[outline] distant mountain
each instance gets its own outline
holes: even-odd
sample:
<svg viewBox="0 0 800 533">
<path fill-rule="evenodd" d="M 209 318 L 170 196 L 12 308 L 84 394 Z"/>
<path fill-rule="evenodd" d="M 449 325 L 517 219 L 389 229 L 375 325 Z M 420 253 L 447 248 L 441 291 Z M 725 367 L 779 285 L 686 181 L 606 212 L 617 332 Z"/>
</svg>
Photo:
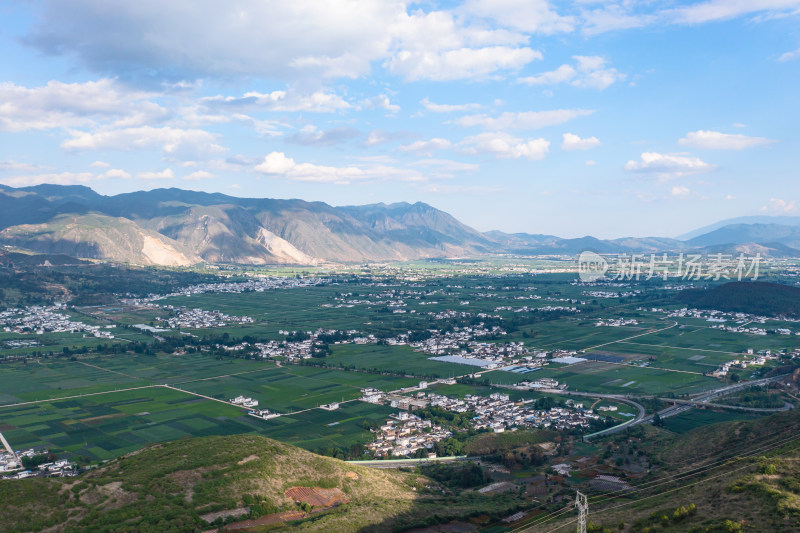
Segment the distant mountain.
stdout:
<svg viewBox="0 0 800 533">
<path fill-rule="evenodd" d="M 756 216 L 747 216 L 739 217 L 723 220 L 713 224 L 699 228 L 684 234 L 676 237 L 677 240 L 686 241 L 714 231 L 725 226 L 732 225 L 749 224 L 776 224 L 790 226 L 800 226 L 800 216 L 776 216 L 758 215 Z"/>
<path fill-rule="evenodd" d="M 494 253 L 573 256 L 587 250 L 605 254 L 664 253 L 759 253 L 763 256 L 800 256 L 800 217 L 775 217 L 767 219 L 794 222 L 798 224 L 727 224 L 684 241 L 660 237 L 601 239 L 590 236 L 566 239 L 551 235 L 491 231 L 484 234 L 458 221 L 449 214 L 421 202 L 335 207 L 322 202 L 238 197 L 172 188 L 102 196 L 86 186 L 41 185 L 16 189 L 0 185 L 0 244 L 12 245 L 37 252 L 148 265 L 184 266 L 201 262 L 244 264 L 294 264 L 311 265 L 329 262 L 396 261 L 427 258 L 460 257 Z"/>
<path fill-rule="evenodd" d="M 245 198 L 176 189 L 160 189 L 109 196 L 102 196 L 83 186 L 42 185 L 17 189 L 0 186 L 0 242 L 44 253 L 61 253 L 78 257 L 112 260 L 140 264 L 185 265 L 202 261 L 247 264 L 314 264 L 325 261 L 348 262 L 394 260 L 471 255 L 496 251 L 497 245 L 489 238 L 447 214 L 424 203 L 335 207 L 321 202 Z"/>
<path fill-rule="evenodd" d="M 685 242 L 690 246 L 699 247 L 734 244 L 753 243 L 776 243 L 793 248 L 800 248 L 800 226 L 796 226 L 776 224 L 757 224 L 734 224 L 726 225 L 710 232 L 693 238 Z"/>
</svg>

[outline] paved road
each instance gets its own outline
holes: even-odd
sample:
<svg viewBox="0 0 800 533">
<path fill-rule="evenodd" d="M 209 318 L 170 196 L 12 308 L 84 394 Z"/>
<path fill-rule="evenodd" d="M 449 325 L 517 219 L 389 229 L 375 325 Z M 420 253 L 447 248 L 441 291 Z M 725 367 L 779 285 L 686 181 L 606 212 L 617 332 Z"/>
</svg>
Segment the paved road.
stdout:
<svg viewBox="0 0 800 533">
<path fill-rule="evenodd" d="M 472 458 L 465 456 L 451 456 L 447 457 L 425 458 L 400 459 L 394 460 L 377 460 L 355 461 L 347 461 L 347 463 L 381 469 L 388 469 L 415 466 L 422 464 L 426 464 L 434 462 L 451 462 L 471 460 L 477 460 L 477 458 Z"/>
</svg>

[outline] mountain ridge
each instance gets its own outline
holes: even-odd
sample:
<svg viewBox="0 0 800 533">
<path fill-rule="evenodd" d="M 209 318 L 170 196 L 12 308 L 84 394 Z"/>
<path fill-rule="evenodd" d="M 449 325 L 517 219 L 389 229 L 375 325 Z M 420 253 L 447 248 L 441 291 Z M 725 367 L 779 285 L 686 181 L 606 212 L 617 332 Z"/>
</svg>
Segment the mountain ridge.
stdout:
<svg viewBox="0 0 800 533">
<path fill-rule="evenodd" d="M 19 188 L 0 185 L 0 243 L 43 253 L 59 253 L 77 257 L 149 265 L 186 266 L 200 262 L 254 265 L 348 263 L 473 256 L 499 253 L 519 255 L 576 255 L 587 250 L 605 254 L 662 253 L 760 253 L 764 256 L 800 257 L 800 217 L 744 217 L 736 220 L 753 219 L 753 224 L 726 224 L 686 240 L 657 237 L 599 239 L 590 235 L 567 239 L 552 235 L 476 230 L 447 213 L 421 201 L 338 206 L 299 199 L 241 198 L 219 193 L 163 188 L 104 196 L 83 185 L 44 184 Z M 775 222 L 792 222 L 797 218 L 798 226 Z"/>
</svg>

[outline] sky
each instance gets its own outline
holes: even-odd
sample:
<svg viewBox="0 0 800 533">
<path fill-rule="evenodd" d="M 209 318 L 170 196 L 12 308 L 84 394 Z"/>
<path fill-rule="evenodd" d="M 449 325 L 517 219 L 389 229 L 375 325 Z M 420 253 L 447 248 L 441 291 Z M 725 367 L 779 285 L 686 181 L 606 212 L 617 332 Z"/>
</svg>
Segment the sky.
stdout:
<svg viewBox="0 0 800 533">
<path fill-rule="evenodd" d="M 800 93 L 800 0 L 484 0 L 404 2 L 391 0 L 202 0 L 138 1 L 86 0 L 0 1 L 0 183 L 16 187 L 46 183 L 86 185 L 105 195 L 170 186 L 247 197 L 294 198 L 343 205 L 423 201 L 480 230 L 553 234 L 563 237 L 675 236 L 725 218 L 747 215 L 799 215 Z"/>
</svg>

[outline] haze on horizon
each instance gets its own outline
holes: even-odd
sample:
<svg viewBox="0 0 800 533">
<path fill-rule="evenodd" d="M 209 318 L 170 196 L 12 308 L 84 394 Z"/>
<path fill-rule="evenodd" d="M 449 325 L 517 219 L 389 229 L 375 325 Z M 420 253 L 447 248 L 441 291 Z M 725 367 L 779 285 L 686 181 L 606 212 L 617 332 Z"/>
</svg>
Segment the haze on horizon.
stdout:
<svg viewBox="0 0 800 533">
<path fill-rule="evenodd" d="M 409 3 L 386 0 L 265 2 L 119 2 L 112 11 L 107 1 L 4 2 L 0 13 L 0 183 L 17 187 L 42 183 L 83 184 L 105 194 L 163 187 L 178 187 L 233 195 L 318 200 L 335 205 L 424 201 L 481 230 L 556 234 L 563 237 L 673 236 L 725 218 L 747 215 L 793 215 L 797 214 L 797 90 L 800 80 L 800 0 L 722 0 L 633 2 L 610 0 L 477 0 Z"/>
</svg>

